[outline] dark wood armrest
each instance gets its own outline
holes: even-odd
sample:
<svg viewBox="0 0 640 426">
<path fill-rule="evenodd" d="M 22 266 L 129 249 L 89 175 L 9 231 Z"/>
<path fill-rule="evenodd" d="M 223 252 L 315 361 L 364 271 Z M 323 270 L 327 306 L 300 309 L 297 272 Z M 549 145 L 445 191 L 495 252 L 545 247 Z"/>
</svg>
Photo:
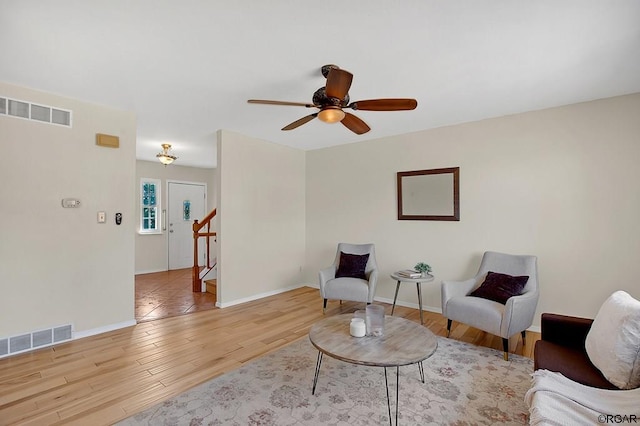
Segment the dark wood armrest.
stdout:
<svg viewBox="0 0 640 426">
<path fill-rule="evenodd" d="M 547 341 L 555 343 L 562 346 L 585 350 L 585 341 L 594 319 L 582 318 L 556 314 L 547 313 L 543 313 L 541 319 L 541 339 Z"/>
</svg>

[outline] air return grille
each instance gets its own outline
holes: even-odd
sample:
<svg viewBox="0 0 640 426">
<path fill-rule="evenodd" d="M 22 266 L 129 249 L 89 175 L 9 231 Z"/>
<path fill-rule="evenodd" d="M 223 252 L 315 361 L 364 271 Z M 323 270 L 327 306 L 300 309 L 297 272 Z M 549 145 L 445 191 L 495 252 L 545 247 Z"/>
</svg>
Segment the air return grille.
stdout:
<svg viewBox="0 0 640 426">
<path fill-rule="evenodd" d="M 49 346 L 56 343 L 67 341 L 72 339 L 72 325 L 64 325 L 57 327 L 37 331 L 7 338 L 0 338 L 0 358 L 38 348 Z"/>
<path fill-rule="evenodd" d="M 6 97 L 0 96 L 0 115 L 15 117 L 68 127 L 72 127 L 72 111 L 44 105 L 27 102 Z"/>
</svg>

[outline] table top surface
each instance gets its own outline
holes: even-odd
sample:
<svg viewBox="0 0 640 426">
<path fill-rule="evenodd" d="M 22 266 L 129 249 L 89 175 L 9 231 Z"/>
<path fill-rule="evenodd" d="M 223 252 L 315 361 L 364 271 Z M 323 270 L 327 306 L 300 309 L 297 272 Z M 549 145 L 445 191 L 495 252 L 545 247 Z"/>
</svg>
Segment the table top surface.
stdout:
<svg viewBox="0 0 640 426">
<path fill-rule="evenodd" d="M 357 338 L 350 335 L 350 324 L 353 314 L 345 314 L 327 318 L 313 325 L 309 334 L 310 341 L 319 351 L 336 359 L 356 364 L 386 367 L 392 367 L 417 363 L 429 358 L 435 351 L 437 347 L 437 338 L 429 329 L 419 324 L 400 317 L 385 316 L 385 325 L 384 336 L 379 337 L 369 336 Z"/>
<path fill-rule="evenodd" d="M 434 276 L 429 274 L 425 277 L 412 278 L 403 276 L 396 273 L 392 273 L 390 277 L 398 281 L 405 282 L 412 282 L 416 283 L 421 282 L 429 282 L 434 280 Z"/>
</svg>

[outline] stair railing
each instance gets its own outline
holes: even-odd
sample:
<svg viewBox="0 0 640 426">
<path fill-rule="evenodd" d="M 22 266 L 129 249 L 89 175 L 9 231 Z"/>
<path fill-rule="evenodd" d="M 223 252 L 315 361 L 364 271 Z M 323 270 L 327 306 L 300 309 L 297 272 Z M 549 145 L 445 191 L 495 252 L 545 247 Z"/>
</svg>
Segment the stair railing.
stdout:
<svg viewBox="0 0 640 426">
<path fill-rule="evenodd" d="M 202 278 L 217 265 L 216 259 L 211 260 L 210 255 L 210 238 L 216 238 L 216 232 L 211 232 L 211 222 L 216 214 L 216 209 L 214 209 L 200 222 L 195 219 L 193 225 L 192 224 L 194 244 L 194 262 L 192 270 L 192 292 L 202 292 Z M 200 272 L 198 248 L 198 241 L 200 237 L 204 237 L 206 244 L 206 264 L 203 270 Z M 206 225 L 206 230 L 202 232 L 202 230 Z"/>
</svg>

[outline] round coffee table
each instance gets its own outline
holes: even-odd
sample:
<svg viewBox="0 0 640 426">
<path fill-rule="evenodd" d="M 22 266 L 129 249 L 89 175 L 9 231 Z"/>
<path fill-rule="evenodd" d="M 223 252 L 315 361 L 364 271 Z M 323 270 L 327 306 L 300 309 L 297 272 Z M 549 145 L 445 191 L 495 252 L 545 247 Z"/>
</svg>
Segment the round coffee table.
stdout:
<svg viewBox="0 0 640 426">
<path fill-rule="evenodd" d="M 396 426 L 398 421 L 399 377 L 399 366 L 417 364 L 421 380 L 424 384 L 424 372 L 422 362 L 433 354 L 437 347 L 437 338 L 429 329 L 406 319 L 398 317 L 385 316 L 384 337 L 367 336 L 360 338 L 352 337 L 349 332 L 349 325 L 353 314 L 346 314 L 327 318 L 313 325 L 309 333 L 309 338 L 314 347 L 318 349 L 318 354 L 312 390 L 314 395 L 321 366 L 323 354 L 339 360 L 355 364 L 371 366 L 384 367 L 386 389 L 390 423 L 391 425 L 391 413 L 387 373 L 387 367 L 396 367 Z"/>
</svg>

